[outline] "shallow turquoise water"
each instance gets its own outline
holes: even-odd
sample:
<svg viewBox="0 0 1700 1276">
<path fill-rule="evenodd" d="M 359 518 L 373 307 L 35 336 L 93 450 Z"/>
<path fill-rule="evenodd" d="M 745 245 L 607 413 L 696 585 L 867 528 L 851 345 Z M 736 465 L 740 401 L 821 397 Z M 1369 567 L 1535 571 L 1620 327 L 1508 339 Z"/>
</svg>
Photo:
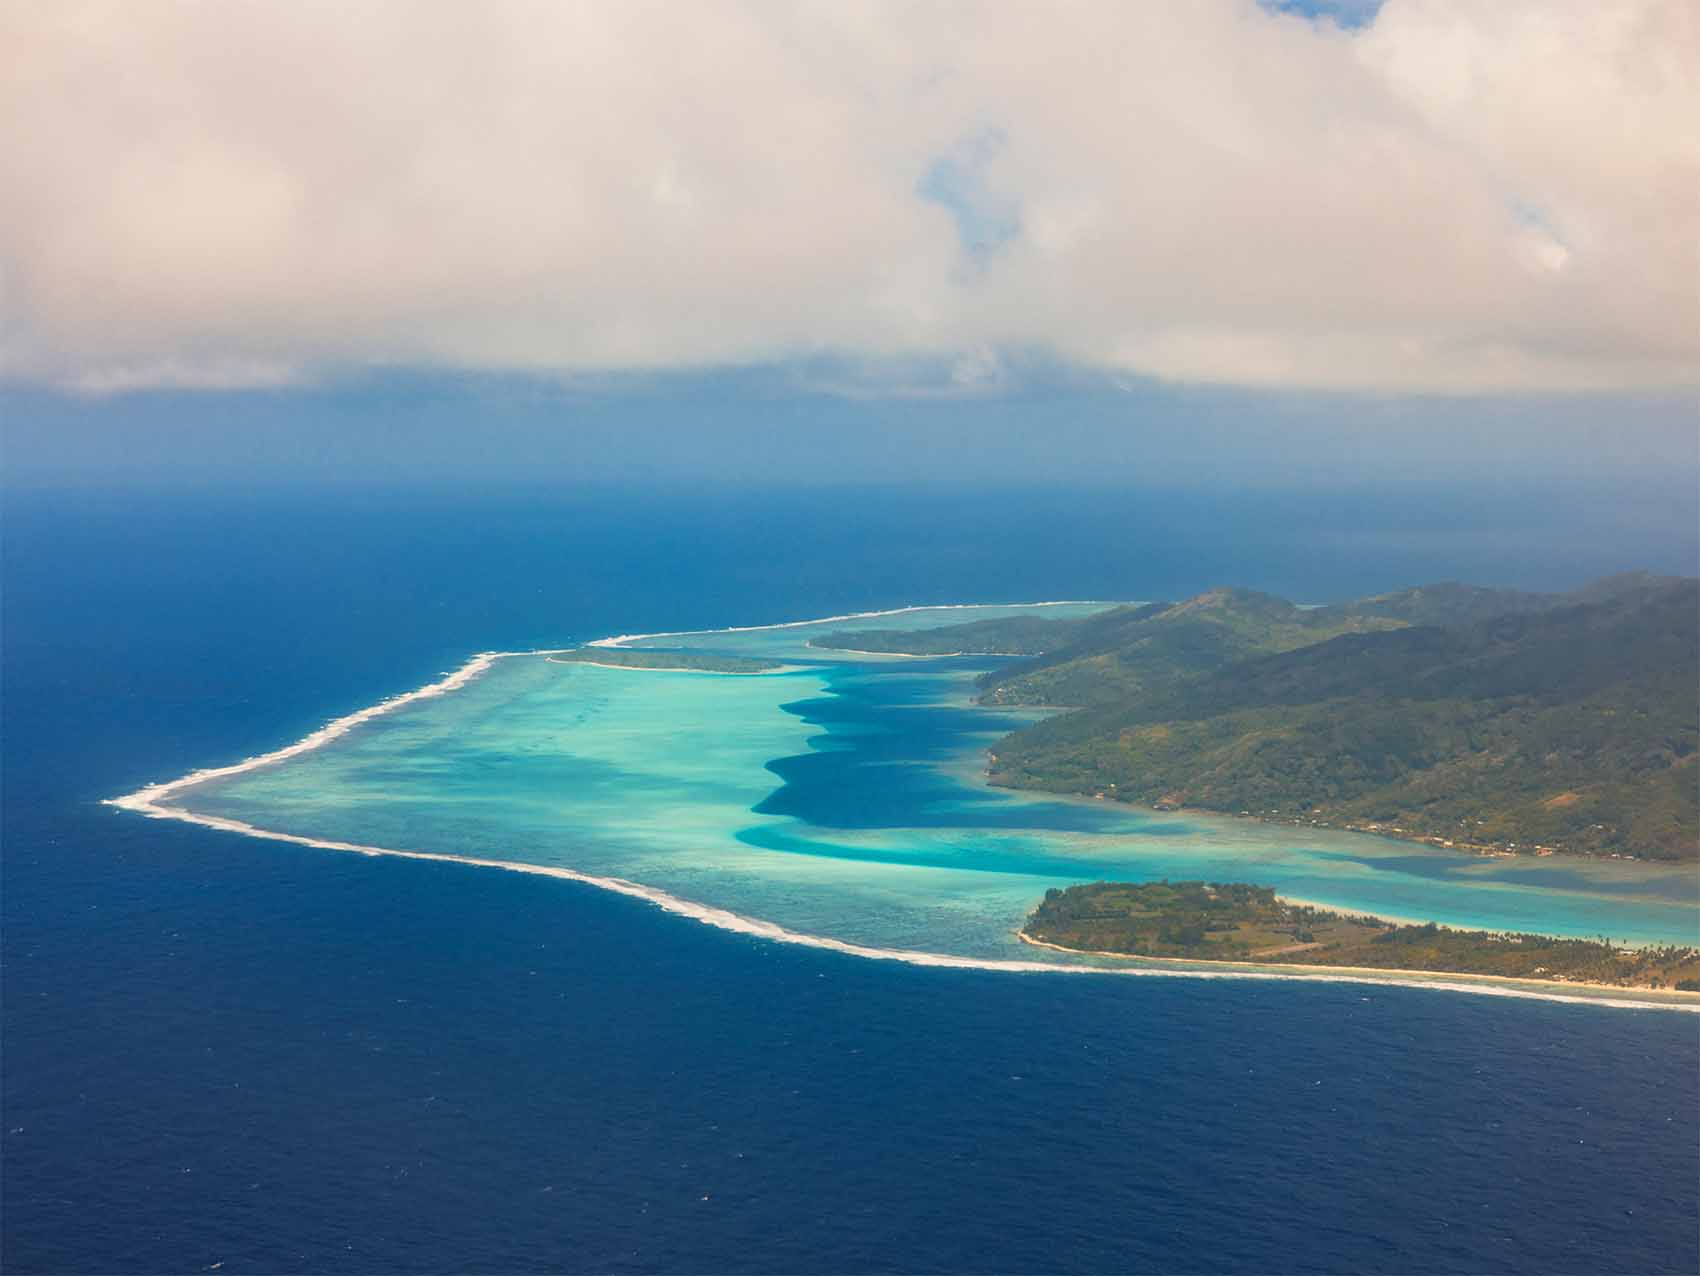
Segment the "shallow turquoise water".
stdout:
<svg viewBox="0 0 1700 1276">
<path fill-rule="evenodd" d="M 722 651 L 818 662 L 808 669 L 758 676 L 624 670 L 552 662 L 540 654 L 503 658 L 456 692 L 407 704 L 303 755 L 183 790 L 171 803 L 191 812 L 314 839 L 549 865 L 642 883 L 699 903 L 847 942 L 975 957 L 1073 961 L 1020 944 L 1013 932 L 1047 887 L 1101 879 L 1197 878 L 1250 880 L 1329 906 L 1463 926 L 1659 942 L 1700 943 L 1700 882 L 1692 871 L 1629 862 L 1487 859 L 1380 838 L 1227 819 L 1159 814 L 1111 804 L 996 791 L 982 784 L 983 749 L 1023 716 L 968 706 L 974 676 L 987 660 L 847 657 L 807 645 L 824 630 L 931 626 L 1015 612 L 1016 608 L 943 609 L 748 631 L 635 639 L 633 646 Z M 1092 605 L 1069 605 L 1047 614 L 1082 615 Z"/>
</svg>

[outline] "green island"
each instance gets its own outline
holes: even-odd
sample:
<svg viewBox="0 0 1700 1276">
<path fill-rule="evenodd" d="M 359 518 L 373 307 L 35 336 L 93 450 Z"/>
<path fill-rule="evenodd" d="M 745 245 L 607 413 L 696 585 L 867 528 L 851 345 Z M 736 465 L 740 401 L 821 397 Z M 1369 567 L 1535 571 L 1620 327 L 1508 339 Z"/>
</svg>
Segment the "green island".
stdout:
<svg viewBox="0 0 1700 1276">
<path fill-rule="evenodd" d="M 1025 652 L 979 679 L 981 704 L 1057 710 L 992 745 L 987 777 L 995 785 L 1369 832 L 1485 854 L 1573 853 L 1694 862 L 1700 850 L 1700 581 L 1627 572 L 1567 593 L 1536 593 L 1444 583 L 1312 608 L 1246 589 L 1218 588 L 1180 602 L 1117 607 L 1080 620 L 989 621 L 901 634 L 883 631 L 829 636 L 816 644 L 927 653 Z"/>
<path fill-rule="evenodd" d="M 584 647 L 550 654 L 546 658 L 555 663 L 580 663 L 623 668 L 739 674 L 755 674 L 773 672 L 790 667 L 783 662 L 757 658 L 681 651 L 616 647 Z"/>
<path fill-rule="evenodd" d="M 1700 992 L 1700 949 L 1685 947 L 1628 948 L 1608 941 L 1460 930 L 1433 925 L 1412 925 L 1334 912 L 1281 900 L 1272 889 L 1247 883 L 1161 882 L 1139 884 L 1102 882 L 1050 890 L 1021 929 L 1024 939 L 1073 951 L 1159 958 L 1451 973 Z"/>
</svg>

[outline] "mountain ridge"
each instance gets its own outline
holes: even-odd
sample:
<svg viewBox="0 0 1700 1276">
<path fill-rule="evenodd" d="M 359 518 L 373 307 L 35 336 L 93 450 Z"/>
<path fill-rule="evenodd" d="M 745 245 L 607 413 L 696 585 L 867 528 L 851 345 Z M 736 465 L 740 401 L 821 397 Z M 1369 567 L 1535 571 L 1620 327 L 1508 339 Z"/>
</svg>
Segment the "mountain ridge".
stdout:
<svg viewBox="0 0 1700 1276">
<path fill-rule="evenodd" d="M 1173 670 L 1130 691 L 1109 675 L 1089 689 L 1085 704 L 1010 734 L 992 748 L 992 783 L 1098 795 L 1168 807 L 1190 807 L 1375 831 L 1483 850 L 1537 849 L 1689 860 L 1699 858 L 1695 793 L 1700 745 L 1695 708 L 1700 684 L 1700 581 L 1630 575 L 1596 583 L 1567 595 L 1501 595 L 1507 609 L 1464 624 L 1425 624 L 1337 634 L 1314 643 L 1222 661 L 1210 669 Z M 1481 615 L 1484 599 L 1473 591 L 1439 593 L 1413 608 L 1414 590 L 1391 596 L 1409 613 Z M 1009 684 L 993 674 L 987 699 L 999 704 L 998 688 Z M 1073 658 L 1077 695 L 1088 668 Z"/>
</svg>

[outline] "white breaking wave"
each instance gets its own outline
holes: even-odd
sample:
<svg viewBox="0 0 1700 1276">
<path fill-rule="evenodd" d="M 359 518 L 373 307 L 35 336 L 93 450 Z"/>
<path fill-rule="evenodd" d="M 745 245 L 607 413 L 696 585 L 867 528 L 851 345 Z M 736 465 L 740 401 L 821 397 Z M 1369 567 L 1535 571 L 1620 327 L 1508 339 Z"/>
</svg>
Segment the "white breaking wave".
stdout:
<svg viewBox="0 0 1700 1276">
<path fill-rule="evenodd" d="M 237 775 L 303 754 L 335 740 L 361 724 L 412 703 L 456 691 L 492 666 L 497 660 L 523 656 L 551 656 L 574 650 L 571 646 L 517 651 L 481 652 L 439 680 L 336 719 L 291 745 L 226 766 L 197 770 L 179 778 L 149 786 L 118 798 L 107 799 L 105 804 L 146 813 L 161 800 L 181 790 L 206 781 Z M 582 645 L 592 647 L 615 647 L 642 639 L 783 629 L 862 618 L 902 614 L 915 611 L 976 609 L 990 606 L 1011 607 L 1037 607 L 1099 604 L 1091 602 L 1058 601 L 1010 604 L 943 604 L 900 608 L 754 626 L 603 637 Z"/>
<path fill-rule="evenodd" d="M 464 665 L 440 679 L 410 692 L 392 697 L 334 720 L 291 745 L 223 767 L 199 769 L 177 779 L 148 786 L 121 797 L 106 800 L 106 804 L 154 815 L 168 815 L 173 818 L 199 818 L 160 805 L 162 800 L 181 790 L 206 781 L 237 775 L 309 752 L 333 741 L 359 725 L 414 702 L 442 695 L 459 689 L 493 665 L 496 660 L 521 655 L 542 655 L 568 649 L 550 649 L 536 652 L 488 652 L 475 655 Z"/>
<path fill-rule="evenodd" d="M 918 950 L 882 948 L 791 930 L 780 925 L 672 895 L 664 890 L 619 878 L 597 876 L 562 867 L 433 852 L 396 849 L 273 831 L 238 820 L 201 814 L 167 803 L 174 794 L 201 783 L 244 773 L 321 748 L 361 724 L 412 703 L 459 690 L 503 658 L 554 655 L 572 648 L 541 648 L 531 651 L 481 652 L 439 680 L 336 719 L 288 746 L 223 767 L 205 768 L 103 802 L 151 818 L 172 819 L 242 835 L 333 851 L 458 864 L 569 880 L 645 901 L 670 913 L 735 933 L 859 957 L 922 966 L 1021 973 L 1072 974 L 1167 978 L 1398 986 L 1626 1009 L 1664 1009 L 1700 1012 L 1700 1004 L 1564 993 L 1473 980 L 1378 976 L 1356 973 L 1296 973 L 1258 969 L 1211 970 L 1098 966 L 1015 959 L 976 958 Z M 613 637 L 585 645 L 616 646 L 636 639 L 785 628 L 925 610 L 966 609 L 983 606 L 1052 606 L 1084 604 L 1060 602 L 1024 604 L 964 604 L 910 607 L 770 625 Z"/>
<path fill-rule="evenodd" d="M 774 923 L 678 897 L 660 889 L 620 878 L 597 876 L 562 867 L 433 852 L 412 851 L 283 833 L 227 818 L 201 815 L 179 808 L 117 800 L 112 803 L 156 817 L 177 819 L 211 828 L 332 851 L 465 865 L 573 881 L 647 902 L 667 912 L 728 931 L 773 941 L 835 952 L 866 959 L 893 961 L 917 966 L 1019 973 L 1095 975 L 1212 980 L 1246 980 L 1414 987 L 1464 993 L 1626 1009 L 1668 1009 L 1700 1012 L 1700 1005 L 1641 1001 L 1625 998 L 1571 994 L 1459 980 L 1385 977 L 1354 973 L 1300 973 L 1246 969 L 1220 971 L 1142 967 L 1109 967 L 1014 959 L 978 958 L 916 950 L 877 947 L 795 931 Z"/>
</svg>

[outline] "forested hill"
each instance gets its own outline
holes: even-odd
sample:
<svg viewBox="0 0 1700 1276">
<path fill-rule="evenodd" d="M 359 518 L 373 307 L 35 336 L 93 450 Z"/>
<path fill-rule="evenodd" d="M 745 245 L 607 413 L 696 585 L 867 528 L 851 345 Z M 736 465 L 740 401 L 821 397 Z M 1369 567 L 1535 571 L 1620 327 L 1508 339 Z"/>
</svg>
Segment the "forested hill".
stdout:
<svg viewBox="0 0 1700 1276">
<path fill-rule="evenodd" d="M 1035 658 L 1012 665 L 982 678 L 983 697 L 992 703 L 1057 706 L 1091 705 L 1165 684 L 1176 678 L 1200 674 L 1239 659 L 1311 645 L 1344 633 L 1372 632 L 1405 625 L 1408 621 L 1332 608 L 1304 608 L 1274 596 L 1243 589 L 1219 588 L 1178 603 L 1164 603 L 1090 618 Z"/>
<path fill-rule="evenodd" d="M 1374 632 L 1410 626 L 1460 626 L 1497 617 L 1535 614 L 1580 603 L 1650 595 L 1680 582 L 1675 578 L 1632 573 L 1601 580 L 1570 594 L 1537 593 L 1445 583 L 1422 586 L 1327 607 L 1307 608 L 1251 590 L 1218 588 L 1182 602 L 1104 614 L 1054 634 L 1053 644 L 1032 659 L 1008 666 L 982 679 L 983 696 L 992 703 L 1069 707 L 1102 704 L 1251 657 L 1306 647 L 1345 634 Z M 930 631 L 946 650 L 951 638 L 948 629 Z"/>
<path fill-rule="evenodd" d="M 1068 704 L 1067 693 L 1077 690 L 1088 700 L 1099 696 L 1090 670 L 1082 680 L 1071 671 L 1053 675 L 1040 672 L 1102 657 L 1099 673 L 1128 684 L 1137 683 L 1136 665 L 1211 668 L 1230 656 L 1291 649 L 1341 634 L 1412 625 L 1456 625 L 1502 615 L 1529 613 L 1669 585 L 1675 579 L 1632 573 L 1603 580 L 1571 594 L 1543 594 L 1442 582 L 1331 606 L 1307 608 L 1252 590 L 1219 588 L 1180 603 L 1162 602 L 1114 607 L 1088 617 L 1067 620 L 1025 615 L 921 629 L 877 629 L 829 632 L 809 644 L 819 649 L 914 655 L 1017 655 L 1036 659 L 988 678 L 987 685 L 1001 686 L 1000 701 Z M 1136 657 L 1130 650 L 1143 644 L 1152 650 Z"/>
<path fill-rule="evenodd" d="M 1020 730 L 995 746 L 992 779 L 998 783 L 1390 831 L 1463 845 L 1611 852 L 1687 860 L 1698 856 L 1697 694 L 1700 690 L 1700 586 L 1695 581 L 1636 575 L 1597 583 L 1572 595 L 1527 595 L 1439 586 L 1311 612 L 1323 640 L 1275 652 L 1234 653 L 1208 667 L 1152 660 L 1174 647 L 1143 633 L 1134 648 L 1016 666 L 990 681 L 989 698 L 1008 688 L 1063 688 L 1082 709 Z M 1401 625 L 1377 631 L 1327 633 L 1354 619 Z M 1262 641 L 1290 642 L 1279 619 L 1261 634 Z"/>
</svg>

